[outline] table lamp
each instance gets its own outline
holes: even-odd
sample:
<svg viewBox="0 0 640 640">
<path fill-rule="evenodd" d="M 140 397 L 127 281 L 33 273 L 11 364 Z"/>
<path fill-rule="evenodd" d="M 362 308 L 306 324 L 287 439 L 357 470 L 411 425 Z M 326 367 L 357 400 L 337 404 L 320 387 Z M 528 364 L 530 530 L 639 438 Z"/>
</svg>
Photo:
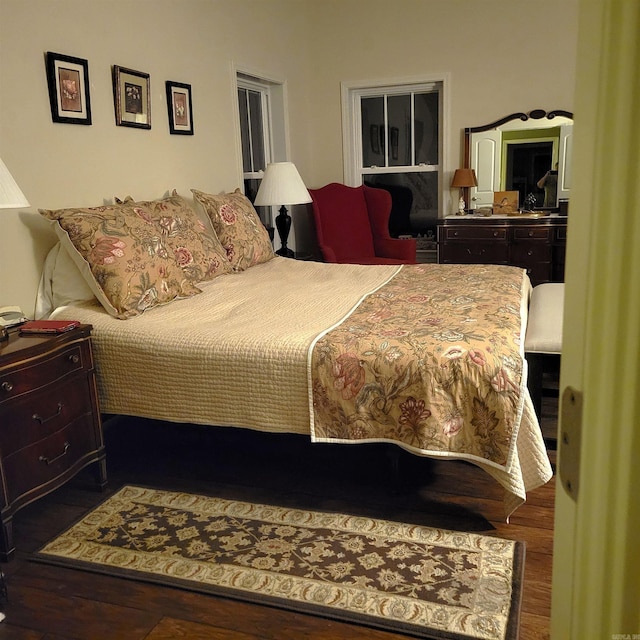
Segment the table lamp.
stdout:
<svg viewBox="0 0 640 640">
<path fill-rule="evenodd" d="M 294 252 L 287 247 L 287 241 L 291 225 L 291 218 L 288 213 L 285 205 L 290 205 L 308 203 L 312 201 L 311 197 L 300 176 L 294 164 L 290 162 L 268 163 L 254 202 L 254 206 L 269 206 L 280 205 L 279 213 L 274 220 L 281 242 L 281 248 L 276 251 L 278 255 L 286 257 L 294 257 Z"/>
<path fill-rule="evenodd" d="M 0 209 L 17 209 L 31 206 L 10 173 L 4 162 L 0 158 Z M 8 333 L 5 326 L 0 326 L 0 343 L 8 339 Z"/>
<path fill-rule="evenodd" d="M 465 202 L 465 189 L 472 187 L 476 187 L 478 184 L 474 169 L 463 168 L 461 169 L 456 169 L 451 184 L 451 188 L 459 188 L 460 194 L 458 210 L 458 215 L 464 215 L 468 208 Z"/>
</svg>

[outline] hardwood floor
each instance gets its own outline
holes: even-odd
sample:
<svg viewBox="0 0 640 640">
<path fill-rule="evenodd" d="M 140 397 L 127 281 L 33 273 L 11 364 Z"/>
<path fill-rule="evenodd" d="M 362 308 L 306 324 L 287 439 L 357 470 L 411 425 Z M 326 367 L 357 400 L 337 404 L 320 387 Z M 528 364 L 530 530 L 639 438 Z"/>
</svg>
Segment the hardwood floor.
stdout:
<svg viewBox="0 0 640 640">
<path fill-rule="evenodd" d="M 528 501 L 513 515 L 509 524 L 502 520 L 502 489 L 486 473 L 467 463 L 423 460 L 400 450 L 399 479 L 392 474 L 391 448 L 383 445 L 346 446 L 310 444 L 305 437 L 163 424 L 120 418 L 106 424 L 109 488 L 105 495 L 92 489 L 93 476 L 87 469 L 62 488 L 18 512 L 13 519 L 17 558 L 3 565 L 10 601 L 1 605 L 7 619 L 0 625 L 0 639 L 49 640 L 164 639 L 253 640 L 345 639 L 400 640 L 407 636 L 197 593 L 31 562 L 30 555 L 122 484 L 134 484 L 278 504 L 348 512 L 522 540 L 527 543 L 520 639 L 533 640 L 549 638 L 549 629 L 555 480 L 530 493 Z M 547 435 L 555 431 L 557 397 L 544 398 L 542 426 Z"/>
</svg>

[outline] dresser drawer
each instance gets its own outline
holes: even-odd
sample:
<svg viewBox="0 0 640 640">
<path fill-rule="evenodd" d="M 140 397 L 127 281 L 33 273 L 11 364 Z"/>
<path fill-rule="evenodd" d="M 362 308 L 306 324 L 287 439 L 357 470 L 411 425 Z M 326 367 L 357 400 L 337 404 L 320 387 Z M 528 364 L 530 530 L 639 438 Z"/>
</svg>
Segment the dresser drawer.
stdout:
<svg viewBox="0 0 640 640">
<path fill-rule="evenodd" d="M 33 442 L 39 441 L 58 431 L 82 415 L 92 412 L 91 389 L 87 377 L 81 373 L 60 384 L 31 393 L 24 394 L 12 402 L 7 403 L 3 414 L 4 428 L 0 430 L 0 452 L 3 457 L 15 452 Z"/>
<path fill-rule="evenodd" d="M 444 228 L 445 233 L 444 238 L 446 240 L 507 240 L 507 228 L 468 226 L 462 226 L 458 227 Z"/>
<path fill-rule="evenodd" d="M 81 417 L 61 430 L 14 453 L 5 457 L 3 465 L 6 483 L 8 503 L 12 503 L 20 497 L 25 497 L 24 503 L 29 502 L 28 493 L 32 491 L 41 493 L 42 486 L 60 477 L 82 459 L 97 450 L 92 417 L 90 415 Z"/>
<path fill-rule="evenodd" d="M 77 343 L 53 352 L 48 357 L 38 359 L 34 358 L 25 361 L 24 365 L 14 367 L 9 371 L 0 371 L 0 404 L 25 393 L 31 392 L 63 378 L 90 365 L 89 359 L 86 354 L 88 353 L 83 347 L 83 343 Z"/>
<path fill-rule="evenodd" d="M 496 264 L 507 264 L 509 257 L 509 248 L 507 244 L 494 244 L 486 242 L 468 242 L 464 243 L 450 243 L 445 245 L 441 251 L 441 262 L 446 263 L 450 263 L 471 264 L 476 263 L 487 264 L 491 263 Z"/>
<path fill-rule="evenodd" d="M 532 241 L 533 242 L 517 242 L 512 245 L 510 262 L 516 266 L 526 266 L 531 263 L 536 262 L 551 262 L 552 254 L 552 248 L 550 244 Z"/>
<path fill-rule="evenodd" d="M 517 227 L 513 229 L 513 240 L 520 240 L 533 239 L 540 240 L 549 241 L 551 233 L 549 227 L 533 227 L 517 228 Z"/>
</svg>

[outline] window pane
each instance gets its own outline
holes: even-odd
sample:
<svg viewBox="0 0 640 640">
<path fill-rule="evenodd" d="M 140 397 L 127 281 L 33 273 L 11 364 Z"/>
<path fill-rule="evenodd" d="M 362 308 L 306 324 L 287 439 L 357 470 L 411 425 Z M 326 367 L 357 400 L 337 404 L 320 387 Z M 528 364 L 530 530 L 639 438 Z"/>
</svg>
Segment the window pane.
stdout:
<svg viewBox="0 0 640 640">
<path fill-rule="evenodd" d="M 383 97 L 374 97 L 372 98 L 362 98 L 361 103 L 362 143 L 362 167 L 381 166 L 385 166 L 384 149 L 384 101 Z"/>
<path fill-rule="evenodd" d="M 271 207 L 265 206 L 254 207 L 260 219 L 269 232 L 271 240 L 273 241 L 273 224 L 271 218 Z M 261 181 L 260 179 L 244 179 L 245 196 L 253 203 L 257 194 Z"/>
<path fill-rule="evenodd" d="M 430 232 L 435 236 L 438 217 L 438 172 L 432 171 L 380 174 L 364 176 L 366 185 L 387 189 L 390 193 L 392 198 L 392 211 L 389 222 L 390 234 L 394 237 L 405 234 L 426 236 Z"/>
<path fill-rule="evenodd" d="M 243 166 L 243 173 L 251 172 L 251 159 L 249 135 L 248 113 L 247 102 L 247 91 L 244 89 L 238 89 L 238 98 L 240 122 Z"/>
<path fill-rule="evenodd" d="M 416 164 L 422 164 L 435 165 L 439 163 L 438 142 L 439 101 L 437 92 L 415 94 L 414 124 L 415 133 Z"/>
<path fill-rule="evenodd" d="M 249 103 L 251 131 L 253 172 L 266 169 L 265 154 L 263 120 L 261 94 L 259 92 L 249 91 Z"/>
<path fill-rule="evenodd" d="M 388 97 L 387 106 L 389 132 L 388 136 L 389 143 L 388 166 L 409 166 L 413 164 L 411 154 L 411 95 L 396 95 Z"/>
</svg>

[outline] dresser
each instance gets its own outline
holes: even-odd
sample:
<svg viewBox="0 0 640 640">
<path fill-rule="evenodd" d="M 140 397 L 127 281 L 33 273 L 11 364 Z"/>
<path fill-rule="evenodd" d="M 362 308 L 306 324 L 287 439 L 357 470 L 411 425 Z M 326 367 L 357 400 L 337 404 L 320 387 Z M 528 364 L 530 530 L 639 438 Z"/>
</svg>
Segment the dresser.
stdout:
<svg viewBox="0 0 640 640">
<path fill-rule="evenodd" d="M 457 263 L 504 264 L 525 268 L 533 286 L 547 282 L 562 282 L 564 278 L 567 224 L 567 218 L 560 216 L 529 217 L 525 216 L 491 216 L 487 217 L 465 216 L 451 216 L 438 221 L 438 263 Z"/>
<path fill-rule="evenodd" d="M 19 509 L 59 487 L 88 465 L 95 464 L 95 481 L 99 489 L 105 489 L 107 481 L 105 451 L 96 388 L 90 337 L 90 325 L 82 325 L 71 331 L 57 335 L 36 335 L 22 336 L 15 330 L 11 332 L 8 341 L 0 342 L 0 470 L 2 482 L 0 493 L 0 559 L 9 561 L 14 551 L 12 524 L 13 514 Z"/>
</svg>

